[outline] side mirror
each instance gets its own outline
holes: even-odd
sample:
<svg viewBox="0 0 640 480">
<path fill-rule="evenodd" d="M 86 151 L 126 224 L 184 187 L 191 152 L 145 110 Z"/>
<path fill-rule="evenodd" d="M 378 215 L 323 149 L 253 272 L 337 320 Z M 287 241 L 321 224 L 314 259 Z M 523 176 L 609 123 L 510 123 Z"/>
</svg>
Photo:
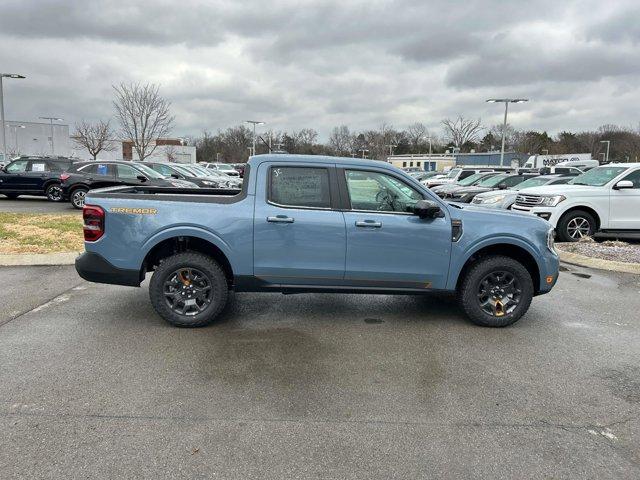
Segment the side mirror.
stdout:
<svg viewBox="0 0 640 480">
<path fill-rule="evenodd" d="M 439 204 L 433 201 L 429 200 L 420 200 L 414 205 L 413 213 L 423 219 L 426 218 L 436 218 L 444 216 Z"/>
<path fill-rule="evenodd" d="M 614 189 L 618 190 L 623 189 L 633 189 L 635 184 L 631 181 L 627 180 L 620 180 L 614 187 Z"/>
<path fill-rule="evenodd" d="M 142 182 L 146 182 L 147 181 L 147 177 L 143 175 L 138 175 L 136 178 Z"/>
<path fill-rule="evenodd" d="M 180 179 L 180 176 L 178 174 L 174 173 L 170 175 L 170 177 L 176 179 Z"/>
<path fill-rule="evenodd" d="M 507 189 L 507 185 L 505 183 L 501 183 L 498 185 L 498 189 L 502 190 Z"/>
</svg>

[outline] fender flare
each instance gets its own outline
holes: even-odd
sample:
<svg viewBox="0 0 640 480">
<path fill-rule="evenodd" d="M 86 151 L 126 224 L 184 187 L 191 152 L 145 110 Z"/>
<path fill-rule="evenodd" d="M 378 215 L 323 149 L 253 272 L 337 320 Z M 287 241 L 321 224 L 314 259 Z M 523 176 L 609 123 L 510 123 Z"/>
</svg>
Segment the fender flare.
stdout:
<svg viewBox="0 0 640 480">
<path fill-rule="evenodd" d="M 447 282 L 447 289 L 455 290 L 460 274 L 468 260 L 477 252 L 486 247 L 502 244 L 507 244 L 519 247 L 529 253 L 536 263 L 539 272 L 544 271 L 544 265 L 540 262 L 541 252 L 536 248 L 534 244 L 522 237 L 506 235 L 501 235 L 482 238 L 470 245 L 464 252 L 462 256 L 462 260 L 455 265 L 450 264 L 449 276 Z"/>
<path fill-rule="evenodd" d="M 160 243 L 165 240 L 177 237 L 194 237 L 199 238 L 212 244 L 218 248 L 223 253 L 227 259 L 231 262 L 231 248 L 222 238 L 215 233 L 200 227 L 188 225 L 174 225 L 159 231 L 145 241 L 140 248 L 141 253 L 136 260 L 139 269 L 142 268 L 142 263 L 152 249 Z"/>
</svg>

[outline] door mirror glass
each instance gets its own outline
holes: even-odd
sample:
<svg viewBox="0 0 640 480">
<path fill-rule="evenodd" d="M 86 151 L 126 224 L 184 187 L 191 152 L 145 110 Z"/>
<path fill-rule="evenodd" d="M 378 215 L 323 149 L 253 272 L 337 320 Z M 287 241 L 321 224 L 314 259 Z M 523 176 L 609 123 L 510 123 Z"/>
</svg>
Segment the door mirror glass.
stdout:
<svg viewBox="0 0 640 480">
<path fill-rule="evenodd" d="M 418 200 L 413 208 L 414 214 L 422 218 L 435 218 L 444 216 L 439 204 L 433 201 L 429 200 Z"/>
<path fill-rule="evenodd" d="M 628 180 L 621 180 L 616 184 L 614 188 L 619 190 L 620 189 L 630 189 L 634 188 L 634 184 L 632 181 Z"/>
</svg>

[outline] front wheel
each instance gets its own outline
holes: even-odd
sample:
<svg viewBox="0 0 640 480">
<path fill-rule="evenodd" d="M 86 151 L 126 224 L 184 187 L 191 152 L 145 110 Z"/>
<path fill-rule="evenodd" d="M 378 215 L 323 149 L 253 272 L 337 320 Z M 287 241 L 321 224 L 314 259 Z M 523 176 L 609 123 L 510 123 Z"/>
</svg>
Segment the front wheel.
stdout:
<svg viewBox="0 0 640 480">
<path fill-rule="evenodd" d="M 79 209 L 83 209 L 86 195 L 88 190 L 84 188 L 77 188 L 72 192 L 71 197 L 71 203 L 74 208 Z"/>
<path fill-rule="evenodd" d="M 217 262 L 210 257 L 200 253 L 192 252 L 187 252 L 174 255 L 163 260 L 154 273 L 151 279 L 149 289 L 151 303 L 158 314 L 169 323 L 178 327 L 198 327 L 205 326 L 213 322 L 226 305 L 228 293 L 228 287 L 225 274 Z"/>
<path fill-rule="evenodd" d="M 588 212 L 580 210 L 575 210 L 566 214 L 558 221 L 557 230 L 559 240 L 567 242 L 576 242 L 585 237 L 591 237 L 596 231 L 596 222 L 593 216 Z"/>
<path fill-rule="evenodd" d="M 55 183 L 48 185 L 45 191 L 46 196 L 49 201 L 58 202 L 62 201 L 63 197 L 62 192 L 62 188 L 59 183 Z"/>
<path fill-rule="evenodd" d="M 529 308 L 533 295 L 533 283 L 530 273 L 521 263 L 509 257 L 499 256 L 492 256 L 481 259 L 467 272 L 459 291 L 459 298 L 463 309 L 469 319 L 477 325 L 491 327 L 503 327 L 513 324 L 523 316 Z"/>
</svg>

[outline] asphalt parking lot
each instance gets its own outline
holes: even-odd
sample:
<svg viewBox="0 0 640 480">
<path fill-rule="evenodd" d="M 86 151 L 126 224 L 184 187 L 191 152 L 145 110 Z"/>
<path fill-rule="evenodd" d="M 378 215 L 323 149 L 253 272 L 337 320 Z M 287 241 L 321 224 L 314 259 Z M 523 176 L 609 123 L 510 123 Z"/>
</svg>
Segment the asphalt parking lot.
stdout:
<svg viewBox="0 0 640 480">
<path fill-rule="evenodd" d="M 17 199 L 11 200 L 0 194 L 0 212 L 17 213 L 49 213 L 53 214 L 60 213 L 79 213 L 81 210 L 74 209 L 69 202 L 53 202 L 49 201 L 43 197 L 31 196 L 22 196 Z"/>
<path fill-rule="evenodd" d="M 215 326 L 192 330 L 171 328 L 155 315 L 149 303 L 146 286 L 140 289 L 90 284 L 80 280 L 71 267 L 3 267 L 0 314 L 0 470 L 2 478 L 430 478 L 640 478 L 640 277 L 568 268 L 551 294 L 535 299 L 528 314 L 510 329 L 485 329 L 466 322 L 450 298 L 401 296 L 237 294 Z"/>
</svg>

